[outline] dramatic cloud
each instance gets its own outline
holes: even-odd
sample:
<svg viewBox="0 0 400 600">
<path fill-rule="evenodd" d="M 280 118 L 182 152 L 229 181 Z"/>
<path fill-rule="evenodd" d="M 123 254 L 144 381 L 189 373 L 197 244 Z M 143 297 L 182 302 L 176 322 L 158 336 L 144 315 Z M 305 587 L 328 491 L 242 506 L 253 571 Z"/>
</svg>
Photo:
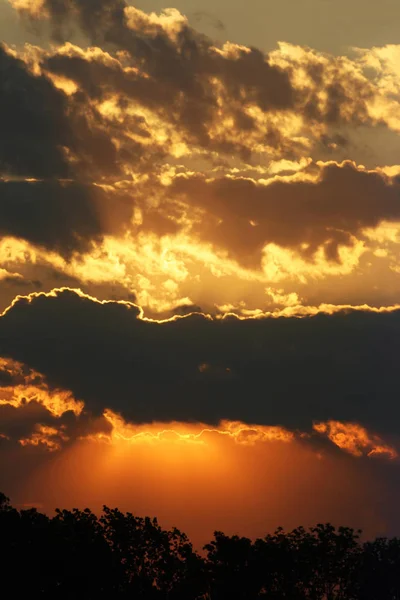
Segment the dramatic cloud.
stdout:
<svg viewBox="0 0 400 600">
<path fill-rule="evenodd" d="M 369 435 L 365 429 L 356 424 L 345 424 L 335 421 L 330 421 L 326 423 L 318 423 L 314 424 L 314 429 L 320 433 L 328 435 L 329 439 L 339 447 L 347 451 L 355 456 L 362 456 L 365 450 L 368 456 L 381 455 L 385 455 L 391 458 L 397 458 L 397 453 L 394 449 L 387 445 L 377 436 L 373 435 Z"/>
<path fill-rule="evenodd" d="M 67 115 L 67 104 L 64 95 L 56 89 L 46 77 L 38 77 L 28 72 L 25 62 L 6 52 L 4 47 L 0 46 L 0 67 L 2 74 L 0 86 L 0 124 L 2 132 L 0 147 L 0 168 L 3 174 L 9 174 L 38 177 L 52 176 L 66 177 L 70 174 L 68 164 L 61 147 L 67 145 L 70 133 Z"/>
<path fill-rule="evenodd" d="M 101 187 L 70 182 L 48 181 L 0 181 L 0 234 L 26 240 L 32 243 L 67 256 L 75 251 L 83 252 L 89 249 L 91 242 L 98 241 L 107 233 L 120 233 L 129 222 L 133 209 L 132 199 L 121 194 L 107 194 Z"/>
<path fill-rule="evenodd" d="M 0 45 L 0 66 L 2 73 L 0 92 L 0 122 L 3 133 L 0 148 L 0 174 L 42 178 L 52 177 L 69 178 L 77 174 L 96 173 L 101 176 L 120 171 L 116 161 L 116 150 L 97 114 L 92 111 L 79 94 L 68 100 L 66 94 L 55 87 L 47 77 L 31 72 L 28 65 Z"/>
<path fill-rule="evenodd" d="M 314 422 L 338 421 L 357 422 L 373 431 L 398 435 L 398 410 L 394 399 L 397 393 L 397 375 L 395 360 L 398 350 L 399 312 L 346 311 L 301 318 L 268 318 L 241 320 L 233 317 L 217 320 L 198 314 L 160 323 L 143 320 L 137 307 L 129 303 L 99 302 L 71 291 L 60 291 L 50 295 L 38 294 L 18 299 L 0 320 L 0 353 L 43 373 L 52 387 L 70 390 L 92 412 L 100 415 L 108 408 L 137 423 L 179 421 L 215 424 L 222 420 L 263 424 L 310 431 Z"/>
<path fill-rule="evenodd" d="M 365 169 L 352 162 L 318 162 L 317 158 L 357 148 L 351 131 L 380 124 L 395 130 L 393 91 L 396 85 L 391 51 L 359 51 L 355 59 L 331 56 L 283 43 L 268 55 L 259 50 L 230 43 L 219 45 L 191 28 L 186 17 L 174 9 L 148 14 L 121 1 L 106 2 L 52 1 L 11 2 L 22 15 L 50 21 L 57 40 L 65 39 L 71 23 L 77 23 L 94 46 L 83 48 L 68 42 L 45 50 L 27 45 L 22 52 L 2 48 L 1 56 L 6 74 L 3 94 L 5 126 L 3 176 L 34 177 L 49 180 L 44 182 L 3 182 L 4 235 L 26 240 L 69 258 L 75 253 L 86 254 L 103 241 L 104 235 L 119 236 L 130 230 L 135 244 L 134 261 L 143 264 L 140 247 L 153 249 L 156 244 L 185 248 L 184 271 L 191 272 L 190 256 L 210 256 L 210 248 L 197 246 L 199 241 L 251 271 L 262 266 L 265 285 L 298 272 L 300 277 L 348 274 L 358 266 L 360 257 L 367 248 L 362 229 L 398 219 L 396 171 Z M 170 297 L 151 298 L 150 289 L 160 285 L 145 268 L 141 282 L 131 273 L 123 284 L 144 303 L 160 312 L 189 303 L 201 303 L 185 290 L 172 295 L 171 288 L 181 284 L 174 277 L 164 281 Z M 213 274 L 231 272 L 237 267 L 218 264 L 219 257 L 213 256 Z M 78 264 L 67 276 L 82 278 Z M 27 203 L 29 215 L 20 209 L 21 197 Z M 217 297 L 210 302 L 221 305 L 230 303 Z M 243 279 L 255 280 L 258 276 L 249 272 Z M 95 251 L 111 256 L 106 247 Z M 257 165 L 257 156 L 270 163 Z M 372 67 L 376 77 L 369 76 Z"/>
<path fill-rule="evenodd" d="M 217 20 L 191 6 L 193 19 L 174 8 L 146 12 L 121 0 L 8 0 L 18 35 L 6 35 L 0 53 L 0 458 L 5 467 L 0 476 L 0 486 L 22 503 L 35 499 L 49 510 L 64 498 L 73 504 L 103 501 L 158 514 L 190 528 L 195 506 L 198 540 L 207 528 L 232 528 L 236 518 L 257 536 L 261 526 L 295 525 L 346 517 L 374 534 L 400 526 L 391 498 L 398 498 L 399 419 L 397 362 L 400 335 L 400 166 L 395 163 L 399 135 L 400 45 L 346 49 L 346 55 L 328 54 L 296 43 L 296 35 L 268 42 L 269 51 L 241 43 Z M 216 41 L 192 27 L 203 17 L 212 21 L 208 31 L 231 40 Z"/>
<path fill-rule="evenodd" d="M 263 535 L 281 525 L 294 528 L 298 523 L 311 524 L 321 521 L 345 522 L 363 528 L 366 536 L 388 533 L 398 520 L 395 511 L 390 509 L 389 494 L 394 491 L 382 478 L 384 471 L 395 472 L 395 463 L 373 458 L 355 458 L 343 452 L 316 451 L 312 446 L 296 441 L 289 442 L 273 440 L 251 444 L 239 444 L 230 436 L 217 433 L 202 434 L 201 443 L 188 442 L 171 432 L 156 440 L 131 441 L 118 438 L 110 442 L 85 438 L 62 451 L 48 447 L 44 441 L 34 444 L 18 445 L 11 456 L 12 464 L 24 477 L 14 478 L 3 471 L 0 476 L 0 484 L 6 485 L 16 503 L 39 505 L 50 514 L 56 506 L 89 506 L 98 511 L 103 503 L 139 514 L 157 515 L 163 524 L 178 525 L 190 535 L 197 547 L 201 548 L 215 529 L 253 536 Z M 31 439 L 66 444 L 55 431 L 36 428 Z M 6 440 L 1 444 L 2 457 L 10 458 L 10 443 Z M 63 430 L 53 428 L 64 436 Z"/>
<path fill-rule="evenodd" d="M 114 117 L 137 134 L 143 119 L 150 120 L 143 110 L 151 111 L 159 119 L 173 125 L 182 138 L 174 147 L 174 152 L 191 153 L 192 145 L 229 155 L 236 154 L 249 160 L 252 154 L 263 152 L 291 157 L 307 151 L 315 142 L 333 148 L 346 145 L 346 135 L 331 130 L 334 126 L 389 123 L 390 101 L 383 94 L 380 109 L 376 109 L 381 92 L 364 74 L 365 60 L 353 62 L 346 58 L 327 57 L 286 44 L 281 44 L 279 50 L 268 55 L 257 49 L 227 43 L 221 47 L 189 26 L 188 19 L 174 9 L 167 9 L 160 15 L 146 13 L 121 1 L 105 2 L 63 1 L 29 2 L 13 4 L 18 10 L 34 19 L 50 19 L 56 39 L 60 41 L 68 37 L 68 24 L 77 22 L 95 48 L 84 51 L 68 43 L 43 59 L 42 68 L 55 75 L 73 82 L 95 102 L 107 102 Z M 138 103 L 141 108 L 134 117 L 135 110 L 131 102 Z M 142 122 L 142 135 L 147 131 Z"/>
<path fill-rule="evenodd" d="M 0 359 L 0 406 L 11 406 L 15 408 L 20 408 L 32 402 L 41 405 L 54 417 L 60 417 L 65 413 L 71 411 L 77 416 L 83 411 L 83 403 L 76 401 L 68 391 L 54 389 L 50 390 L 47 385 L 44 377 L 40 374 L 17 362 Z"/>
<path fill-rule="evenodd" d="M 277 181 L 258 183 L 250 179 L 232 177 L 210 180 L 200 176 L 178 176 L 173 183 L 172 194 L 179 194 L 188 202 L 205 209 L 205 217 L 196 227 L 200 233 L 217 245 L 228 248 L 239 262 L 252 260 L 260 262 L 263 248 L 270 243 L 295 248 L 302 254 L 311 258 L 319 248 L 323 246 L 327 260 L 339 260 L 339 245 L 353 245 L 355 236 L 367 227 L 375 227 L 383 220 L 400 220 L 400 187 L 396 179 L 392 180 L 377 173 L 357 169 L 350 162 L 342 165 L 329 164 L 322 169 L 318 178 L 313 181 Z"/>
</svg>

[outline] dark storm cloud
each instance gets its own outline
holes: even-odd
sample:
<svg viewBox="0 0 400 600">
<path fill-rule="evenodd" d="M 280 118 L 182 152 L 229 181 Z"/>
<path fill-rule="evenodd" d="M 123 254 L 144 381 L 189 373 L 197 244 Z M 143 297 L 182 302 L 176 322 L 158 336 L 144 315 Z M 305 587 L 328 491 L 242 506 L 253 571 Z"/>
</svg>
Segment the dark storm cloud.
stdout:
<svg viewBox="0 0 400 600">
<path fill-rule="evenodd" d="M 302 318 L 239 320 L 233 317 L 214 321 L 198 314 L 161 324 L 141 320 L 136 306 L 112 303 L 101 304 L 68 290 L 51 297 L 40 295 L 31 299 L 19 299 L 0 320 L 0 353 L 26 364 L 45 375 L 50 387 L 70 389 L 76 398 L 84 401 L 88 410 L 99 414 L 107 407 L 136 422 L 171 420 L 213 423 L 225 419 L 271 425 L 276 424 L 303 430 L 311 429 L 312 421 L 333 419 L 358 422 L 380 433 L 399 434 L 398 379 L 397 359 L 400 349 L 400 311 L 379 314 L 358 311 Z"/>
<path fill-rule="evenodd" d="M 25 63 L 6 52 L 5 48 L 0 45 L 0 128 L 1 132 L 0 143 L 0 172 L 16 175 L 39 177 L 55 176 L 66 177 L 71 173 L 61 147 L 68 144 L 70 133 L 66 114 L 67 104 L 65 96 L 55 88 L 47 78 L 35 76 L 28 72 Z"/>
<path fill-rule="evenodd" d="M 266 243 L 275 243 L 281 246 L 294 248 L 310 259 L 319 247 L 323 247 L 328 260 L 338 260 L 338 249 L 340 245 L 352 245 L 351 236 L 359 234 L 363 228 L 376 226 L 383 220 L 397 221 L 400 217 L 400 186 L 398 180 L 390 180 L 375 172 L 369 172 L 356 169 L 351 162 L 343 165 L 330 164 L 321 170 L 320 179 L 315 182 L 303 181 L 276 181 L 268 185 L 261 185 L 249 179 L 220 178 L 210 181 L 199 175 L 177 177 L 170 191 L 171 195 L 180 196 L 188 203 L 205 209 L 206 215 L 200 224 L 196 225 L 196 230 L 201 236 L 226 249 L 240 262 L 255 264 L 260 262 L 262 249 Z"/>
<path fill-rule="evenodd" d="M 76 252 L 83 252 L 89 249 L 93 241 L 100 241 L 106 233 L 120 233 L 131 217 L 133 204 L 130 198 L 120 194 L 106 192 L 98 186 L 73 182 L 47 181 L 0 181 L 0 236 L 9 236 L 24 239 L 34 244 L 59 253 L 67 257 Z"/>
<path fill-rule="evenodd" d="M 77 93 L 70 97 L 56 87 L 46 76 L 32 74 L 25 62 L 17 58 L 0 45 L 0 127 L 1 131 L 0 148 L 0 174 L 39 178 L 65 178 L 78 177 L 87 179 L 94 175 L 101 176 L 120 173 L 116 149 L 100 116 L 87 102 L 85 95 Z M 68 156 L 73 157 L 73 161 L 68 160 Z"/>
</svg>

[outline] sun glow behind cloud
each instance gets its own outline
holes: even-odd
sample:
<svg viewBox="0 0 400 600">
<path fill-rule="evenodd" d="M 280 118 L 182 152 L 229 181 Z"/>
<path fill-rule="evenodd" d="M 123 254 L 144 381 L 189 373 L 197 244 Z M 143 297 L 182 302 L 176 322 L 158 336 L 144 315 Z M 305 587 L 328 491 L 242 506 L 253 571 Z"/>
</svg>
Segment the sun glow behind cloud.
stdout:
<svg viewBox="0 0 400 600">
<path fill-rule="evenodd" d="M 157 514 L 163 523 L 179 525 L 192 537 L 197 548 L 204 544 L 216 527 L 230 533 L 258 535 L 281 524 L 290 527 L 299 522 L 311 524 L 316 519 L 350 520 L 365 529 L 367 535 L 385 531 L 385 524 L 381 521 L 377 507 L 378 500 L 369 488 L 373 476 L 364 466 L 360 469 L 354 461 L 313 447 L 293 438 L 289 443 L 285 437 L 241 443 L 227 430 L 237 431 L 237 424 L 226 424 L 220 431 L 176 424 L 149 425 L 138 427 L 122 425 L 123 433 L 118 428 L 108 438 L 100 436 L 78 440 L 62 452 L 51 452 L 48 459 L 26 483 L 31 493 L 49 509 L 61 502 L 65 505 L 89 504 L 97 510 L 103 502 L 141 514 Z M 360 501 L 366 494 L 369 498 L 360 511 Z M 50 436 L 50 443 L 58 438 Z"/>
<path fill-rule="evenodd" d="M 335 55 L 283 41 L 269 52 L 232 41 L 219 42 L 195 31 L 190 17 L 172 7 L 157 13 L 126 5 L 124 0 L 9 0 L 22 22 L 45 36 L 34 43 L 0 46 L 0 67 L 5 79 L 0 91 L 0 352 L 0 447 L 11 467 L 3 479 L 25 500 L 29 489 L 50 510 L 56 504 L 114 504 L 139 513 L 153 513 L 207 539 L 213 527 L 258 534 L 271 527 L 336 519 L 384 532 L 378 494 L 379 469 L 396 469 L 398 455 L 395 363 L 400 286 L 400 166 L 392 163 L 399 137 L 400 45 L 349 49 L 348 55 Z M 12 478 L 20 459 L 20 482 Z"/>
<path fill-rule="evenodd" d="M 292 431 L 283 427 L 224 421 L 212 426 L 198 423 L 173 422 L 138 424 L 127 421 L 111 409 L 106 409 L 102 417 L 90 418 L 82 404 L 76 402 L 68 392 L 51 391 L 39 373 L 26 369 L 22 364 L 3 360 L 1 370 L 26 381 L 26 393 L 22 381 L 19 387 L 19 401 L 3 402 L 0 411 L 8 406 L 17 413 L 26 409 L 30 402 L 41 404 L 51 419 L 48 425 L 32 420 L 32 429 L 19 438 L 20 454 L 13 461 L 34 455 L 39 464 L 15 490 L 16 497 L 34 496 L 48 511 L 62 502 L 63 506 L 89 504 L 96 509 L 104 502 L 141 514 L 157 514 L 165 523 L 176 524 L 188 531 L 198 548 L 209 538 L 213 529 L 221 527 L 228 532 L 256 535 L 282 524 L 291 528 L 299 522 L 308 523 L 329 518 L 350 519 L 372 534 L 386 530 L 377 510 L 378 498 L 373 494 L 360 512 L 359 505 L 362 497 L 368 493 L 372 474 L 382 460 L 397 458 L 396 450 L 359 425 L 335 422 L 314 424 L 315 432 Z M 2 449 L 7 449 L 12 442 L 10 435 L 2 434 Z M 343 450 L 339 453 L 332 452 L 334 447 L 320 442 L 324 437 Z M 33 380 L 37 386 L 36 395 L 28 396 Z M 64 421 L 69 410 L 75 413 L 73 421 Z M 319 490 L 311 499 L 309 492 L 311 488 Z M 208 365 L 200 365 L 207 372 Z"/>
</svg>

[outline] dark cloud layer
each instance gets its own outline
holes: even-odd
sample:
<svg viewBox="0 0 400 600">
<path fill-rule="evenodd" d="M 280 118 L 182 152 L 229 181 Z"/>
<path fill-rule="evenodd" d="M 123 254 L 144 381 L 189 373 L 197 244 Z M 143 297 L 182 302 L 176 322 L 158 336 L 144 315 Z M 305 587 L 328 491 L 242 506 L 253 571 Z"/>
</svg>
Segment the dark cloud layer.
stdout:
<svg viewBox="0 0 400 600">
<path fill-rule="evenodd" d="M 89 106 L 84 95 L 78 93 L 70 97 L 56 87 L 46 76 L 33 74 L 25 62 L 17 58 L 0 45 L 0 127 L 2 133 L 0 143 L 0 175 L 42 178 L 81 178 L 87 179 L 120 173 L 120 169 L 117 163 L 117 152 L 108 132 L 104 128 L 100 115 Z"/>
<path fill-rule="evenodd" d="M 398 381 L 397 357 L 400 350 L 400 312 L 382 313 L 351 311 L 330 315 L 321 314 L 308 318 L 270 318 L 242 321 L 232 317 L 214 321 L 198 314 L 161 324 L 141 320 L 136 306 L 113 303 L 100 304 L 68 290 L 51 297 L 40 295 L 30 300 L 20 298 L 0 320 L 0 354 L 24 363 L 45 375 L 50 385 L 71 390 L 75 397 L 84 401 L 88 410 L 99 414 L 107 407 L 136 422 L 171 420 L 213 423 L 225 419 L 264 424 L 277 424 L 303 430 L 310 429 L 313 421 L 328 420 L 356 421 L 380 433 L 399 434 Z"/>
<path fill-rule="evenodd" d="M 122 195 L 105 193 L 101 187 L 73 182 L 61 182 L 56 180 L 40 181 L 0 181 L 0 235 L 21 238 L 35 244 L 60 253 L 65 256 L 69 256 L 76 252 L 83 252 L 89 249 L 92 242 L 100 240 L 105 233 L 120 233 L 130 218 L 132 211 L 132 200 Z"/>
<path fill-rule="evenodd" d="M 327 260 L 339 260 L 338 249 L 340 245 L 352 245 L 352 236 L 359 234 L 364 227 L 376 227 L 382 220 L 397 221 L 400 217 L 400 186 L 398 182 L 389 180 L 377 173 L 357 170 L 351 162 L 341 166 L 333 164 L 322 169 L 319 180 L 315 182 L 302 181 L 294 182 L 276 181 L 266 186 L 247 179 L 220 178 L 211 181 L 200 175 L 176 177 L 171 193 L 181 196 L 189 203 L 206 210 L 206 216 L 197 227 L 198 233 L 215 244 L 227 249 L 240 262 L 255 264 L 260 261 L 262 248 L 268 243 L 274 243 L 284 247 L 294 248 L 305 256 L 312 257 L 318 248 L 323 247 Z"/>
<path fill-rule="evenodd" d="M 45 77 L 37 77 L 29 73 L 25 63 L 10 54 L 0 44 L 0 127 L 1 131 L 0 148 L 0 171 L 4 174 L 21 175 L 35 177 L 45 177 L 50 176 L 67 177 L 70 173 L 69 167 L 61 147 L 68 145 L 70 134 L 67 116 L 67 103 L 64 94 L 55 89 L 52 83 Z"/>
</svg>

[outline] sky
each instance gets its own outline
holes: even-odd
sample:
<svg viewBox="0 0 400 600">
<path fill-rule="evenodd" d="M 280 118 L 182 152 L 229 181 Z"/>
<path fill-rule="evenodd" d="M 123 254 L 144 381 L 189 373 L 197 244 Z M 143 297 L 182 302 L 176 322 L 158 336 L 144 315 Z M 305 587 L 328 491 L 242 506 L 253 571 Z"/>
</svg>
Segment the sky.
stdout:
<svg viewBox="0 0 400 600">
<path fill-rule="evenodd" d="M 273 1 L 179 0 L 171 7 L 158 0 L 129 3 L 124 0 L 0 0 L 0 376 L 0 487 L 18 507 L 36 506 L 49 513 L 57 506 L 102 508 L 103 503 L 141 515 L 157 516 L 163 525 L 181 527 L 200 548 L 216 530 L 255 537 L 274 530 L 324 522 L 362 528 L 366 537 L 400 534 L 398 513 L 400 454 L 397 362 L 400 350 L 400 162 L 400 46 L 397 29 L 400 7 L 398 1 L 287 0 Z"/>
</svg>

